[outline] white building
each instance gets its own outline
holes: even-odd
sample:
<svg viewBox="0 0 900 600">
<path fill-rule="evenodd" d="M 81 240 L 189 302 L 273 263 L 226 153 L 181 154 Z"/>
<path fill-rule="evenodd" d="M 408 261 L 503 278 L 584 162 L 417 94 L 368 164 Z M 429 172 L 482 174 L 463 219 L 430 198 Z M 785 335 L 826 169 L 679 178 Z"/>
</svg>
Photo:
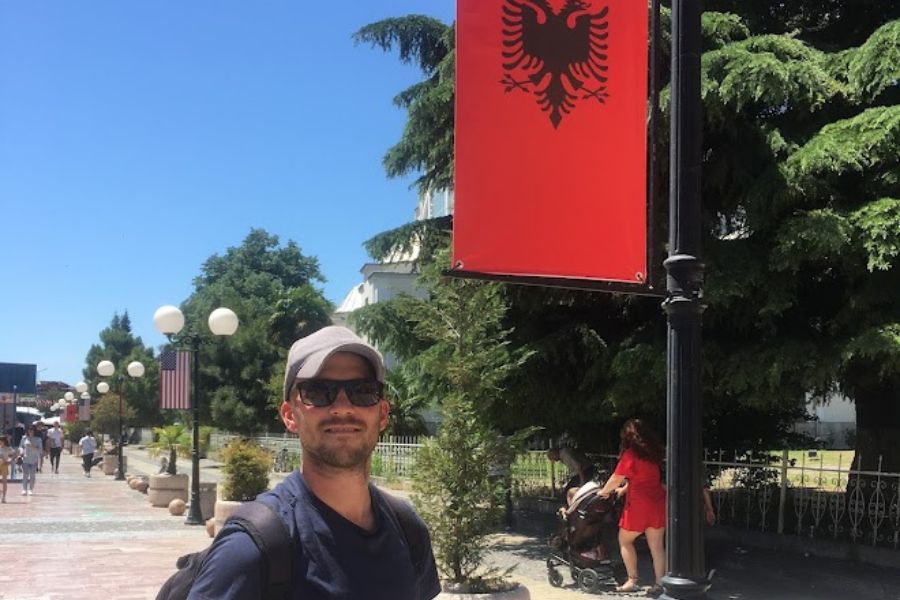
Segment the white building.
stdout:
<svg viewBox="0 0 900 600">
<path fill-rule="evenodd" d="M 416 261 L 418 257 L 418 247 L 409 252 L 389 257 L 382 262 L 366 263 L 360 270 L 363 280 L 351 289 L 332 316 L 332 323 L 353 329 L 348 320 L 351 313 L 360 308 L 372 304 L 389 300 L 401 294 L 423 299 L 427 293 L 416 285 Z M 447 216 L 453 213 L 454 194 L 449 189 L 421 194 L 415 212 L 415 221 Z M 427 425 L 433 430 L 437 416 L 433 410 L 427 410 L 423 415 Z M 386 367 L 390 370 L 396 363 L 396 359 L 388 353 L 384 353 Z"/>
<path fill-rule="evenodd" d="M 422 299 L 426 294 L 415 285 L 414 259 L 408 256 L 393 262 L 375 263 L 367 263 L 362 268 L 363 282 L 353 287 L 348 293 L 332 316 L 332 322 L 336 325 L 340 325 L 354 329 L 347 321 L 351 313 L 360 308 L 368 305 L 389 300 L 401 294 L 405 294 Z M 389 354 L 385 352 L 385 362 L 388 369 L 392 368 L 397 361 Z"/>
</svg>

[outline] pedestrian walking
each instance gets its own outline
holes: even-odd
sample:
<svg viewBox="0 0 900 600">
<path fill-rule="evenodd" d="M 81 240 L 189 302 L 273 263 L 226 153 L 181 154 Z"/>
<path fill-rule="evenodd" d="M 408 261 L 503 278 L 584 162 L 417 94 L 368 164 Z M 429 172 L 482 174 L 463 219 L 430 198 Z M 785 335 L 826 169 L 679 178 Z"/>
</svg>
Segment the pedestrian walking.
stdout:
<svg viewBox="0 0 900 600">
<path fill-rule="evenodd" d="M 25 425 L 21 422 L 17 421 L 14 427 L 11 427 L 8 431 L 11 442 L 11 447 L 15 449 L 19 448 L 22 439 L 25 433 Z M 17 461 L 13 461 L 10 466 L 10 479 L 16 479 L 18 466 Z"/>
<path fill-rule="evenodd" d="M 51 469 L 51 473 L 58 474 L 60 458 L 63 446 L 63 433 L 58 422 L 55 422 L 53 428 L 47 432 L 47 438 L 49 449 L 49 456 Z"/>
<path fill-rule="evenodd" d="M 409 505 L 391 508 L 394 502 L 369 482 L 371 457 L 379 436 L 388 424 L 389 406 L 383 395 L 385 367 L 379 353 L 348 329 L 331 325 L 295 342 L 289 352 L 280 414 L 288 431 L 298 434 L 304 457 L 301 471 L 295 471 L 273 490 L 258 497 L 282 517 L 294 541 L 292 590 L 287 595 L 292 598 L 365 598 L 369 600 L 430 600 L 441 592 L 428 530 Z M 229 523 L 223 528 L 206 557 L 190 591 L 189 599 L 254 600 L 263 597 L 265 562 L 256 543 L 239 524 Z M 406 527 L 415 533 L 405 537 Z M 407 539 L 421 542 L 408 545 Z"/>
<path fill-rule="evenodd" d="M 93 465 L 93 458 L 98 444 L 89 429 L 79 441 L 79 445 L 81 448 L 83 463 L 83 468 L 85 477 L 91 477 L 91 469 Z"/>
<path fill-rule="evenodd" d="M 22 495 L 33 495 L 35 484 L 37 471 L 41 457 L 43 453 L 43 447 L 41 439 L 37 433 L 34 425 L 30 425 L 26 428 L 26 432 L 21 440 L 19 449 L 22 456 Z"/>
<path fill-rule="evenodd" d="M 47 427 L 42 423 L 36 423 L 35 428 L 36 434 L 40 437 L 42 446 L 42 451 L 40 455 L 37 471 L 39 473 L 43 473 L 43 466 L 45 457 L 48 453 L 47 432 Z"/>
<path fill-rule="evenodd" d="M 621 555 L 628 574 L 628 581 L 615 589 L 620 592 L 632 592 L 638 589 L 637 555 L 634 543 L 640 535 L 645 534 L 651 554 L 656 581 L 647 594 L 655 596 L 662 593 L 661 580 L 665 572 L 664 538 L 666 522 L 666 493 L 661 481 L 661 467 L 664 456 L 664 446 L 653 430 L 640 419 L 629 419 L 622 427 L 620 435 L 620 457 L 614 473 L 597 493 L 602 497 L 607 497 L 614 493 L 625 495 L 625 504 L 619 523 L 619 540 Z"/>
<path fill-rule="evenodd" d="M 7 487 L 7 483 L 11 465 L 18 455 L 17 450 L 9 445 L 9 436 L 5 435 L 0 435 L 0 503 L 6 503 Z"/>
</svg>

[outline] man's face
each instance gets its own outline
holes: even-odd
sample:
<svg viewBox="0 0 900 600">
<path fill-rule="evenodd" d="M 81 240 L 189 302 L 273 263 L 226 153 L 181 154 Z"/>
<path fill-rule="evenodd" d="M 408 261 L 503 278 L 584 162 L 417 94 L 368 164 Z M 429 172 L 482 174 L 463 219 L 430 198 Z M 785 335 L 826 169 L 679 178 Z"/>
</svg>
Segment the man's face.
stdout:
<svg viewBox="0 0 900 600">
<path fill-rule="evenodd" d="M 290 401 L 282 404 L 281 415 L 288 430 L 299 434 L 304 456 L 304 464 L 310 461 L 310 466 L 328 467 L 341 470 L 367 470 L 369 459 L 377 443 L 380 432 L 387 426 L 389 409 L 387 402 L 383 400 L 370 407 L 359 407 L 351 404 L 344 390 L 339 391 L 333 404 L 323 407 L 310 406 L 302 403 L 295 385 L 290 394 Z M 338 352 L 328 359 L 317 378 L 336 381 L 366 379 L 374 379 L 371 366 L 364 358 L 352 353 Z"/>
</svg>

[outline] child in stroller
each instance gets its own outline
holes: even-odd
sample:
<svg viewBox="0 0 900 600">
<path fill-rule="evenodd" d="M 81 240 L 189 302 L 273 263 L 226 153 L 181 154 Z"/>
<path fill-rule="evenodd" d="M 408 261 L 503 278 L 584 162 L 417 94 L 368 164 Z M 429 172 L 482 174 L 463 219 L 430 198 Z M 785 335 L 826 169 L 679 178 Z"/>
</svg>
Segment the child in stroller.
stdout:
<svg viewBox="0 0 900 600">
<path fill-rule="evenodd" d="M 588 592 L 598 591 L 604 581 L 612 585 L 626 578 L 621 560 L 618 554 L 617 539 L 619 512 L 615 497 L 601 498 L 595 494 L 603 486 L 594 480 L 580 487 L 569 501 L 569 505 L 559 511 L 562 522 L 559 532 L 550 539 L 551 550 L 547 559 L 548 579 L 552 586 L 561 587 L 564 579 L 560 567 L 569 567 L 571 576 L 581 589 Z"/>
</svg>

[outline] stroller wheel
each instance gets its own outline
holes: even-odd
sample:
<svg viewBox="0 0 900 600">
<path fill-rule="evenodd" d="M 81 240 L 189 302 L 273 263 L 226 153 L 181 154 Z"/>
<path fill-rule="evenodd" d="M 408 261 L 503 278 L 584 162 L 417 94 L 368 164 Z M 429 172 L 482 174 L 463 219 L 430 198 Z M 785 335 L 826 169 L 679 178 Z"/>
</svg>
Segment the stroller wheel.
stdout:
<svg viewBox="0 0 900 600">
<path fill-rule="evenodd" d="M 558 569 L 554 568 L 550 568 L 548 571 L 548 580 L 550 584 L 554 587 L 561 587 L 564 579 L 562 574 Z"/>
<path fill-rule="evenodd" d="M 599 583 L 599 575 L 595 570 L 588 568 L 583 570 L 579 573 L 578 580 L 578 586 L 584 591 L 589 592 L 593 592 Z"/>
</svg>

